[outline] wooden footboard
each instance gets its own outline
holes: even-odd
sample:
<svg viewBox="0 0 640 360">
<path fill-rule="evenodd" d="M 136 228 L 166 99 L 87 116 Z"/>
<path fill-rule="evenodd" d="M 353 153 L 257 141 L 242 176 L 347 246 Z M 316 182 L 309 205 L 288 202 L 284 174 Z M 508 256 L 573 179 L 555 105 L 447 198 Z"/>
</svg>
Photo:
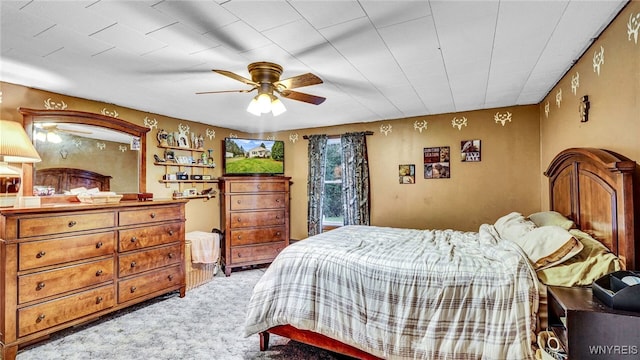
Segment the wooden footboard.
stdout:
<svg viewBox="0 0 640 360">
<path fill-rule="evenodd" d="M 263 351 L 267 350 L 269 345 L 269 335 L 273 334 L 281 336 L 303 343 L 327 350 L 359 359 L 366 360 L 381 360 L 382 358 L 377 357 L 354 347 L 343 343 L 339 341 L 311 331 L 298 329 L 290 325 L 280 325 L 260 333 L 260 350 Z"/>
</svg>

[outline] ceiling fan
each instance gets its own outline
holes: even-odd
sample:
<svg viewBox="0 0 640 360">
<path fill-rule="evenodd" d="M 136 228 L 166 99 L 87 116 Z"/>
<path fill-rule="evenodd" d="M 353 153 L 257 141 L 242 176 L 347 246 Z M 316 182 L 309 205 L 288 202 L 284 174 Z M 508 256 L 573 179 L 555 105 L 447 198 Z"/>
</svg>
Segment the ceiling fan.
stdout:
<svg viewBox="0 0 640 360">
<path fill-rule="evenodd" d="M 268 62 L 256 62 L 248 65 L 248 70 L 251 76 L 251 80 L 229 71 L 214 69 L 212 71 L 241 82 L 252 87 L 248 89 L 199 92 L 195 94 L 205 94 L 234 92 L 247 93 L 257 90 L 258 94 L 253 99 L 246 111 L 258 116 L 264 113 L 273 112 L 274 117 L 287 110 L 274 93 L 278 94 L 285 98 L 304 102 L 316 105 L 323 103 L 326 98 L 296 91 L 290 90 L 292 89 L 324 83 L 319 77 L 311 73 L 307 73 L 281 80 L 280 79 L 283 69 L 280 65 Z"/>
<path fill-rule="evenodd" d="M 62 140 L 58 134 L 59 133 L 67 133 L 77 135 L 91 134 L 91 131 L 85 131 L 73 129 L 69 128 L 69 129 L 60 128 L 57 124 L 53 123 L 40 123 L 35 125 L 35 127 L 42 131 L 36 132 L 35 136 L 36 140 L 42 141 L 46 141 L 56 143 L 60 143 Z"/>
</svg>

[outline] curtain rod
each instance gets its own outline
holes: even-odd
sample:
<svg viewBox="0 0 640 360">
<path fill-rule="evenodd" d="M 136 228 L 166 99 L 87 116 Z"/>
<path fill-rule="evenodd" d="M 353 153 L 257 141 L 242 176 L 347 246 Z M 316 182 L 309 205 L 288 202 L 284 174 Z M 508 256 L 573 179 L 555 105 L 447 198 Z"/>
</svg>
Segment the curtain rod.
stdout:
<svg viewBox="0 0 640 360">
<path fill-rule="evenodd" d="M 364 134 L 367 135 L 372 135 L 375 133 L 372 131 L 365 131 Z M 309 135 L 305 135 L 304 134 L 303 139 L 309 139 Z M 337 137 L 341 135 L 339 135 L 328 135 L 328 137 Z"/>
</svg>

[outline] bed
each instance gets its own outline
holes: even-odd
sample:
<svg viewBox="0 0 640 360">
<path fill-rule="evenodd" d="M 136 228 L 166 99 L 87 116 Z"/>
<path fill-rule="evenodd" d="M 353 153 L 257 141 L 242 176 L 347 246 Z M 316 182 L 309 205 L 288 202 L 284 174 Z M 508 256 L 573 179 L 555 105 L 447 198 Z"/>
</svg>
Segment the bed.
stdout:
<svg viewBox="0 0 640 360">
<path fill-rule="evenodd" d="M 90 188 L 97 188 L 101 191 L 110 191 L 110 180 L 112 177 L 108 175 L 104 175 L 88 170 L 72 168 L 46 168 L 46 169 L 36 169 L 35 186 L 49 187 L 55 189 L 55 194 L 61 194 L 68 190 L 81 187 Z"/>
<path fill-rule="evenodd" d="M 633 179 L 637 163 L 610 151 L 588 148 L 571 148 L 557 154 L 544 174 L 549 178 L 550 212 L 573 224 L 564 228 L 562 224 L 532 226 L 533 220 L 518 213 L 507 214 L 492 224 L 484 224 L 475 232 L 459 232 L 451 230 L 420 230 L 349 226 L 330 231 L 291 245 L 279 254 L 255 288 L 248 308 L 245 337 L 259 332 L 261 350 L 268 348 L 269 334 L 279 335 L 360 359 L 450 358 L 529 359 L 534 357 L 535 332 L 540 327 L 538 314 L 547 312 L 539 307 L 545 290 L 538 273 L 565 266 L 583 253 L 584 243 L 578 239 L 584 235 L 604 245 L 608 256 L 615 258 L 609 265 L 634 270 L 638 262 L 634 237 L 636 230 L 633 208 Z M 548 253 L 537 254 L 540 244 L 545 239 L 554 239 Z M 556 233 L 565 237 L 565 231 L 571 235 L 559 245 Z M 536 234 L 552 231 L 555 235 L 542 237 Z M 571 279 L 570 287 L 584 279 Z M 555 284 L 552 274 L 545 281 Z"/>
</svg>

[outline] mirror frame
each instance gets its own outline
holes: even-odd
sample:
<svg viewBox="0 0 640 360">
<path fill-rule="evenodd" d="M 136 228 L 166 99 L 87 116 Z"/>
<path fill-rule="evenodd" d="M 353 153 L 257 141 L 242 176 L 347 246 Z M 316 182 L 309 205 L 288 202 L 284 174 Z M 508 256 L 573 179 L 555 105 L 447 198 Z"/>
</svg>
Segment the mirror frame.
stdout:
<svg viewBox="0 0 640 360">
<path fill-rule="evenodd" d="M 46 110 L 32 109 L 20 107 L 18 110 L 23 116 L 23 127 L 33 143 L 33 135 L 34 123 L 46 122 L 53 123 L 68 123 L 83 124 L 106 128 L 117 131 L 126 133 L 139 138 L 141 147 L 140 151 L 139 177 L 138 193 L 146 193 L 146 133 L 152 129 L 131 123 L 125 120 L 100 114 L 71 110 Z M 34 165 L 30 163 L 24 163 L 22 185 L 24 195 L 29 196 L 33 196 Z M 137 199 L 137 193 L 132 196 L 125 195 L 122 199 Z"/>
</svg>

